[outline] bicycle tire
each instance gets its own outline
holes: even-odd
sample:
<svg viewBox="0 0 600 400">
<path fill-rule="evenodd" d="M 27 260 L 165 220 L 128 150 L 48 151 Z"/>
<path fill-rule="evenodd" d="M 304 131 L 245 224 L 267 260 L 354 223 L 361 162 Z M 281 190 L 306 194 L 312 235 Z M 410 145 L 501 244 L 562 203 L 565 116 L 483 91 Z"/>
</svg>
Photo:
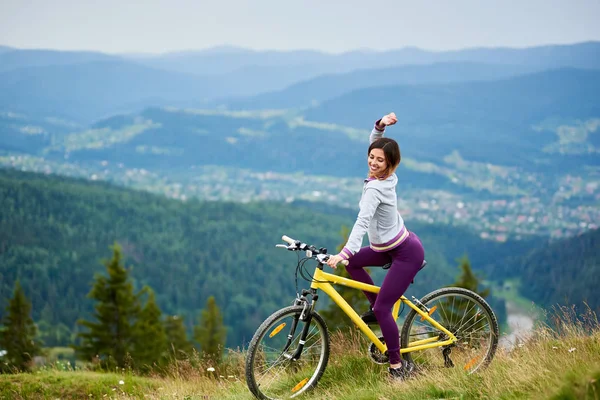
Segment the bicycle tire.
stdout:
<svg viewBox="0 0 600 400">
<path fill-rule="evenodd" d="M 315 387 L 325 370 L 328 362 L 330 349 L 330 340 L 326 323 L 318 313 L 312 312 L 309 324 L 307 337 L 300 358 L 292 361 L 291 356 L 297 348 L 302 330 L 306 326 L 306 321 L 301 321 L 299 317 L 304 309 L 302 305 L 285 307 L 277 311 L 267 318 L 256 331 L 249 345 L 246 361 L 245 370 L 246 382 L 253 395 L 260 399 L 276 399 L 293 398 L 302 394 Z M 298 322 L 295 329 L 291 331 L 292 326 L 287 326 L 288 321 L 291 325 L 295 318 Z"/>
<path fill-rule="evenodd" d="M 454 345 L 403 353 L 403 359 L 421 369 L 438 366 L 451 367 L 458 363 L 469 375 L 487 366 L 492 360 L 498 347 L 499 332 L 497 318 L 489 305 L 481 296 L 467 289 L 456 287 L 437 289 L 423 297 L 420 302 L 431 310 L 437 305 L 430 316 L 455 335 L 458 340 Z M 436 336 L 442 333 L 426 322 L 422 322 L 421 316 L 412 308 L 404 321 L 400 338 L 402 347 L 407 347 L 412 339 L 418 340 Z M 482 348 L 485 342 L 487 346 L 484 352 L 476 350 Z M 489 327 L 489 331 L 485 331 L 486 322 Z M 464 309 L 463 315 L 459 316 L 461 309 Z"/>
</svg>

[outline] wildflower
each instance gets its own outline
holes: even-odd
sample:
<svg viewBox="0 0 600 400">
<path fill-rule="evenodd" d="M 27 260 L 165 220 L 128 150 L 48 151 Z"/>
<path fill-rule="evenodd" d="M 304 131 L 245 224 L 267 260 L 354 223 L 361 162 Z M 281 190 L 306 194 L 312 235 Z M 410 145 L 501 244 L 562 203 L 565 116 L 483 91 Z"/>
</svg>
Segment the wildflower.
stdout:
<svg viewBox="0 0 600 400">
<path fill-rule="evenodd" d="M 214 372 L 215 370 L 216 369 L 212 367 L 208 367 L 207 370 L 209 372 Z"/>
<path fill-rule="evenodd" d="M 574 348 L 570 348 L 569 351 L 568 349 L 569 353 L 571 353 L 577 349 L 573 347 Z"/>
<path fill-rule="evenodd" d="M 123 385 L 124 383 L 123 379 L 122 381 L 121 379 L 119 382 L 120 385 Z"/>
<path fill-rule="evenodd" d="M 555 346 L 551 347 L 555 350 L 559 348 Z"/>
</svg>

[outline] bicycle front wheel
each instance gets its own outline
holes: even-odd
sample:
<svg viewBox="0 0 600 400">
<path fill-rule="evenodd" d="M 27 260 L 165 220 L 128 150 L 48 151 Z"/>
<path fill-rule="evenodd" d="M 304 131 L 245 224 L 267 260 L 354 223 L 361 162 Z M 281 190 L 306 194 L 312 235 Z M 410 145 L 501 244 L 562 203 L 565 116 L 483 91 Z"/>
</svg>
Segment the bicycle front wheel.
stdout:
<svg viewBox="0 0 600 400">
<path fill-rule="evenodd" d="M 302 319 L 303 306 L 290 306 L 276 312 L 266 319 L 258 329 L 250 343 L 246 360 L 246 379 L 249 389 L 259 399 L 278 399 L 293 398 L 302 394 L 315 386 L 325 370 L 329 356 L 329 336 L 325 322 L 320 315 L 314 312 L 307 318 Z"/>
<path fill-rule="evenodd" d="M 488 365 L 491 361 L 496 351 L 499 336 L 498 323 L 495 315 L 489 305 L 481 296 L 467 289 L 455 287 L 438 289 L 420 300 L 430 311 L 430 317 L 455 335 L 457 340 L 453 345 L 438 347 L 403 353 L 403 358 L 414 364 L 417 369 L 423 369 L 441 367 L 457 367 L 469 374 L 473 373 Z M 446 334 L 436 328 L 412 309 L 404 323 L 401 335 L 401 347 L 406 348 L 417 345 L 419 341 L 437 337 L 446 341 Z"/>
</svg>

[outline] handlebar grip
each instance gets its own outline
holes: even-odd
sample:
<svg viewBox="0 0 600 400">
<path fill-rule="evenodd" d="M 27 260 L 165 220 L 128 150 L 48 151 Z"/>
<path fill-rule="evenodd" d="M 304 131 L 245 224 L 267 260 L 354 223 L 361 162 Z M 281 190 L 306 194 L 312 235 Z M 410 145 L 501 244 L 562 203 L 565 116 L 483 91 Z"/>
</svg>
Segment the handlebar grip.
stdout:
<svg viewBox="0 0 600 400">
<path fill-rule="evenodd" d="M 286 242 L 291 245 L 295 243 L 295 240 L 285 235 L 283 235 L 282 238 L 282 240 Z"/>
</svg>

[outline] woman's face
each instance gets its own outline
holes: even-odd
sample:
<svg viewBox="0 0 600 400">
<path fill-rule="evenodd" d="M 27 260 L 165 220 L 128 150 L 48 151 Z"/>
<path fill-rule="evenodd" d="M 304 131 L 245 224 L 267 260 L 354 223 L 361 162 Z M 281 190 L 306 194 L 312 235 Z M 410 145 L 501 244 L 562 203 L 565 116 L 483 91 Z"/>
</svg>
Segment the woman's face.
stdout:
<svg viewBox="0 0 600 400">
<path fill-rule="evenodd" d="M 379 148 L 375 148 L 371 150 L 368 156 L 368 161 L 369 171 L 371 176 L 379 176 L 387 169 L 387 164 L 383 150 Z"/>
</svg>

